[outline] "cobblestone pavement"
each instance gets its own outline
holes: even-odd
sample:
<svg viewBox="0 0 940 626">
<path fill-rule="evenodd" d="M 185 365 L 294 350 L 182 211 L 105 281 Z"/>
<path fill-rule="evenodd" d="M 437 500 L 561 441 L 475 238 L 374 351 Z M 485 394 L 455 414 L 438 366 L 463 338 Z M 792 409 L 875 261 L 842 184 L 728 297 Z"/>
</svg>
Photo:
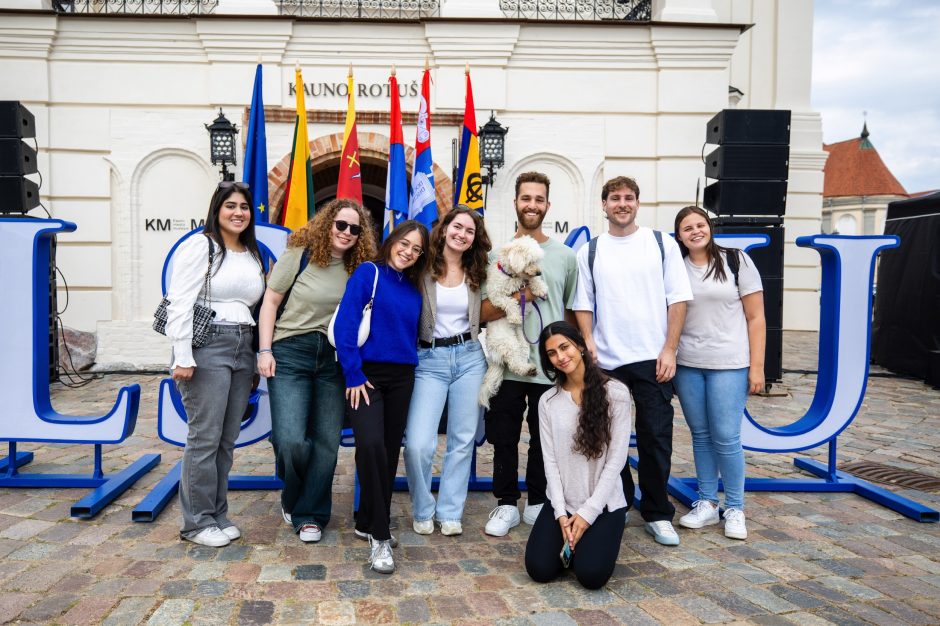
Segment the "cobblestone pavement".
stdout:
<svg viewBox="0 0 940 626">
<path fill-rule="evenodd" d="M 396 552 L 398 571 L 390 577 L 368 571 L 366 545 L 355 538 L 351 526 L 353 459 L 350 449 L 342 449 L 334 487 L 334 519 L 318 545 L 303 545 L 280 519 L 277 492 L 232 492 L 231 517 L 241 527 L 244 538 L 218 551 L 178 540 L 179 510 L 175 500 L 154 523 L 132 523 L 131 510 L 180 457 L 180 451 L 156 438 L 156 398 L 159 376 L 111 375 L 75 391 L 54 385 L 54 404 L 60 412 L 89 413 L 108 409 L 121 385 L 139 381 L 144 391 L 136 433 L 121 446 L 105 446 L 105 471 L 116 471 L 144 453 L 162 453 L 162 463 L 91 521 L 71 520 L 68 507 L 84 495 L 85 490 L 0 489 L 0 621 L 44 623 L 164 624 L 365 623 L 558 624 L 657 623 L 684 624 L 737 622 L 775 624 L 940 623 L 940 524 L 919 524 L 851 494 L 748 493 L 747 507 L 750 536 L 745 543 L 724 538 L 718 525 L 699 531 L 678 530 L 683 544 L 675 548 L 660 547 L 646 535 L 636 514 L 625 531 L 616 572 L 604 590 L 585 591 L 569 576 L 544 586 L 530 582 L 521 563 L 529 527 L 521 525 L 504 538 L 485 537 L 482 529 L 495 500 L 486 493 L 470 494 L 461 537 L 421 536 L 411 532 L 408 495 L 397 492 L 392 505 L 402 546 Z M 940 392 L 917 382 L 874 371 L 860 415 L 840 439 L 840 460 L 871 460 L 940 477 Z M 776 388 L 786 396 L 752 399 L 750 409 L 768 424 L 786 423 L 803 414 L 815 391 L 815 333 L 793 333 L 785 335 L 785 382 Z M 91 446 L 23 444 L 20 449 L 35 451 L 35 461 L 23 471 L 89 472 Z M 790 455 L 747 453 L 750 476 L 797 476 Z M 236 452 L 237 473 L 272 473 L 270 446 L 264 442 Z M 673 474 L 692 476 L 689 432 L 677 410 Z M 940 508 L 940 494 L 890 488 L 925 504 Z M 492 456 L 488 447 L 481 448 L 480 474 L 489 474 Z M 824 460 L 824 449 L 805 454 Z"/>
</svg>

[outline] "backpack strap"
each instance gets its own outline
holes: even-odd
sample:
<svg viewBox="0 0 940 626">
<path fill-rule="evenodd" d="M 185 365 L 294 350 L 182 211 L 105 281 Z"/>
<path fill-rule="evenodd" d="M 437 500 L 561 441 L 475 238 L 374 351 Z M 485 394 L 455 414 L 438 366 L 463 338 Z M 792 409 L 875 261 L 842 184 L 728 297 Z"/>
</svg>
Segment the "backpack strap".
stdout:
<svg viewBox="0 0 940 626">
<path fill-rule="evenodd" d="M 276 319 L 280 318 L 286 308 L 287 303 L 292 291 L 294 285 L 299 277 L 307 267 L 309 263 L 309 248 L 304 248 L 301 257 L 298 269 L 290 286 L 286 292 L 277 310 Z"/>
<path fill-rule="evenodd" d="M 662 261 L 664 272 L 665 270 L 665 253 L 663 239 L 663 234 L 660 230 L 653 230 L 654 237 L 658 245 L 660 251 L 661 257 L 661 263 Z"/>
<path fill-rule="evenodd" d="M 739 249 L 731 248 L 726 250 L 726 254 L 727 264 L 734 277 L 735 287 L 739 286 L 738 277 L 739 279 L 740 259 Z"/>
</svg>

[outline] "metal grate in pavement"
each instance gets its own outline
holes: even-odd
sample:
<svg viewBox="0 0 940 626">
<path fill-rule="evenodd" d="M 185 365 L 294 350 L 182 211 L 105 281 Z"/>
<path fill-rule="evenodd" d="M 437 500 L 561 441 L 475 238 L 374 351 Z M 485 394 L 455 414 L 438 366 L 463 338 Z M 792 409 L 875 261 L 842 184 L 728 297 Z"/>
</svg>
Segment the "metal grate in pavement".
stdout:
<svg viewBox="0 0 940 626">
<path fill-rule="evenodd" d="M 940 479 L 913 471 L 901 469 L 884 464 L 867 461 L 855 461 L 840 464 L 839 469 L 843 471 L 864 479 L 882 483 L 890 484 L 923 491 L 940 491 Z"/>
</svg>

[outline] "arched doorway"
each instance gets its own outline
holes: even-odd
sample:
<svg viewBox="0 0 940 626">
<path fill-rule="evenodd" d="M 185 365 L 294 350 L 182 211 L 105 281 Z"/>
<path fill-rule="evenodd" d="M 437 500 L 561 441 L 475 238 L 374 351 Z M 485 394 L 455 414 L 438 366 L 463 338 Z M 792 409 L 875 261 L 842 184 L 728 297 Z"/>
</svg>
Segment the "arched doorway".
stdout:
<svg viewBox="0 0 940 626">
<path fill-rule="evenodd" d="M 389 138 L 379 133 L 365 132 L 359 134 L 360 156 L 363 190 L 363 203 L 370 212 L 377 229 L 381 229 L 384 218 L 385 194 L 389 148 Z M 341 132 L 317 138 L 310 142 L 316 206 L 318 207 L 335 198 L 343 137 Z M 277 221 L 283 206 L 284 193 L 290 164 L 290 152 L 269 172 L 268 178 L 270 205 L 272 209 L 271 221 Z M 451 207 L 453 196 L 453 182 L 435 162 L 433 169 L 438 210 L 443 213 Z M 408 181 L 410 181 L 414 152 L 413 148 L 405 145 Z"/>
</svg>

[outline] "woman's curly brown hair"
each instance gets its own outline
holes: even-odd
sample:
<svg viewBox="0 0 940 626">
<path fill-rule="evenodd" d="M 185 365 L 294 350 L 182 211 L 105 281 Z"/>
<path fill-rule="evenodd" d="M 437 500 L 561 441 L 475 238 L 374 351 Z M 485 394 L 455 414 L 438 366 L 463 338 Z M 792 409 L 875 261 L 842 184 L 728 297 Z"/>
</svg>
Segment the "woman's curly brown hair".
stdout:
<svg viewBox="0 0 940 626">
<path fill-rule="evenodd" d="M 437 280 L 446 274 L 446 265 L 444 256 L 445 232 L 450 223 L 459 215 L 469 215 L 473 220 L 475 228 L 474 242 L 462 255 L 461 263 L 466 275 L 465 280 L 472 290 L 478 291 L 485 278 L 488 264 L 488 254 L 492 247 L 490 240 L 486 231 L 483 219 L 478 212 L 464 205 L 459 205 L 447 213 L 433 228 L 430 237 L 428 260 L 428 265 L 432 279 Z"/>
<path fill-rule="evenodd" d="M 547 325 L 541 334 L 539 342 L 539 352 L 542 368 L 548 378 L 556 383 L 555 393 L 564 386 L 567 379 L 565 373 L 555 369 L 549 358 L 546 347 L 547 339 L 554 335 L 562 335 L 574 344 L 582 352 L 584 368 L 584 385 L 577 427 L 572 448 L 576 452 L 590 459 L 599 459 L 609 445 L 612 436 L 611 429 L 612 420 L 609 398 L 606 387 L 609 378 L 595 363 L 587 352 L 585 340 L 578 329 L 568 322 L 560 321 Z"/>
<path fill-rule="evenodd" d="M 310 251 L 310 261 L 321 267 L 327 267 L 332 257 L 331 232 L 332 226 L 338 212 L 345 208 L 355 210 L 359 216 L 359 224 L 362 229 L 355 244 L 342 256 L 346 272 L 351 275 L 361 263 L 372 260 L 376 254 L 376 247 L 373 224 L 369 213 L 356 201 L 349 199 L 334 199 L 319 209 L 315 215 L 308 223 L 291 234 L 288 240 L 288 247 L 303 247 Z"/>
</svg>

